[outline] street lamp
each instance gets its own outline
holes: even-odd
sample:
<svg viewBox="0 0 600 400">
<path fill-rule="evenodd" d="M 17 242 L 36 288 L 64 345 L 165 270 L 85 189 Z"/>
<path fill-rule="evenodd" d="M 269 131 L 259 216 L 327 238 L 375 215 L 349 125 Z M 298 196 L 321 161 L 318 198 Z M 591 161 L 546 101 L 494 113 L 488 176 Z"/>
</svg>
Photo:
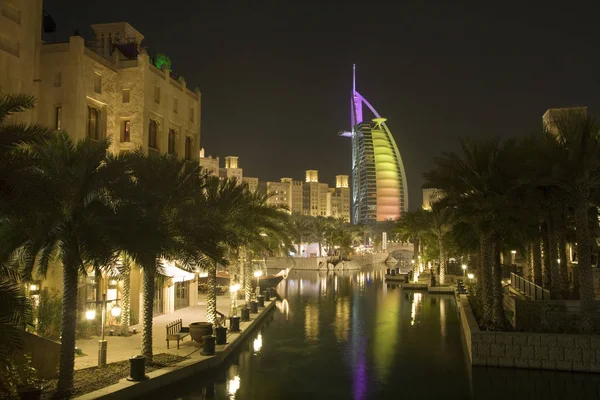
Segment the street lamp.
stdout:
<svg viewBox="0 0 600 400">
<path fill-rule="evenodd" d="M 474 274 L 472 273 L 468 273 L 467 276 L 469 280 L 469 283 L 471 283 L 474 277 Z"/>
<path fill-rule="evenodd" d="M 463 272 L 463 276 L 466 276 L 466 272 L 467 266 L 466 264 L 462 264 L 461 269 L 462 267 Z"/>
<path fill-rule="evenodd" d="M 107 342 L 105 339 L 105 328 L 107 308 L 107 303 L 113 302 L 117 302 L 119 299 L 106 300 L 106 294 L 102 294 L 102 301 L 94 301 L 88 303 L 97 304 L 101 304 L 101 338 L 98 342 L 98 366 L 103 368 L 106 364 L 107 358 Z M 96 315 L 96 309 L 90 309 L 86 311 L 86 319 L 91 320 L 95 319 Z M 121 307 L 117 305 L 111 308 L 111 313 L 113 317 L 118 317 L 121 313 Z"/>
<path fill-rule="evenodd" d="M 254 272 L 254 276 L 257 278 L 257 288 L 256 290 L 257 296 L 260 295 L 260 278 L 262 275 L 262 270 L 258 270 Z"/>
</svg>

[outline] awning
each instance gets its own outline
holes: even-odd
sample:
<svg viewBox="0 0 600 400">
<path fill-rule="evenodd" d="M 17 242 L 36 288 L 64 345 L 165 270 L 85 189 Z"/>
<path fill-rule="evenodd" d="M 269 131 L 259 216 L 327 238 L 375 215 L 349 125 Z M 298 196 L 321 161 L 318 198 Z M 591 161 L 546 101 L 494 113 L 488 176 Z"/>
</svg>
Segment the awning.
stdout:
<svg viewBox="0 0 600 400">
<path fill-rule="evenodd" d="M 176 266 L 175 262 L 162 259 L 162 267 L 163 265 L 162 271 L 163 275 L 170 278 L 175 282 L 181 282 L 193 280 L 195 278 L 195 274 L 190 272 L 185 271 L 181 269 Z"/>
</svg>

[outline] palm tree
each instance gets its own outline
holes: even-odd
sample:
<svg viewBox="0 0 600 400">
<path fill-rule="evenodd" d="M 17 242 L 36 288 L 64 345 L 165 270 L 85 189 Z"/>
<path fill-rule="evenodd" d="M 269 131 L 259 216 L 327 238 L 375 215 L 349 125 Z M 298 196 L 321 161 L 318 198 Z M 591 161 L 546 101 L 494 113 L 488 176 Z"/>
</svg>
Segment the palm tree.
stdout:
<svg viewBox="0 0 600 400">
<path fill-rule="evenodd" d="M 327 232 L 332 223 L 329 218 L 318 216 L 316 217 L 312 217 L 310 221 L 310 235 L 313 239 L 317 241 L 319 248 L 319 257 L 323 256 L 322 249 L 325 238 Z"/>
<path fill-rule="evenodd" d="M 297 246 L 296 256 L 301 257 L 301 245 L 309 238 L 311 234 L 310 221 L 308 216 L 300 215 L 292 215 L 291 222 L 293 229 L 295 242 Z"/>
<path fill-rule="evenodd" d="M 556 138 L 562 156 L 552 170 L 552 174 L 549 184 L 557 187 L 564 191 L 568 197 L 570 204 L 573 208 L 578 255 L 579 291 L 582 316 L 582 331 L 589 332 L 593 330 L 596 308 L 593 284 L 593 277 L 591 261 L 592 257 L 592 233 L 590 227 L 589 211 L 593 204 L 592 200 L 595 194 L 600 188 L 600 135 L 598 127 L 594 120 L 576 111 L 572 111 L 565 114 L 555 120 L 555 131 L 545 133 Z"/>
<path fill-rule="evenodd" d="M 413 276 L 416 276 L 419 270 L 419 262 L 421 255 L 421 245 L 422 237 L 426 228 L 424 215 L 425 211 L 420 209 L 416 211 L 411 211 L 403 213 L 401 217 L 397 222 L 396 231 L 400 236 L 401 240 L 405 241 L 409 241 L 413 243 Z"/>
<path fill-rule="evenodd" d="M 62 263 L 63 281 L 62 342 L 59 371 L 58 392 L 68 395 L 72 388 L 73 380 L 78 280 L 79 273 L 85 273 L 87 263 L 106 265 L 112 256 L 108 238 L 111 231 L 119 222 L 115 217 L 113 187 L 124 183 L 123 167 L 119 157 L 113 157 L 107 154 L 109 144 L 107 140 L 95 141 L 87 139 L 75 144 L 66 133 L 62 132 L 48 138 L 45 142 L 31 144 L 27 150 L 32 160 L 32 166 L 27 171 L 29 180 L 21 183 L 19 190 L 22 195 L 13 197 L 10 202 L 11 206 L 0 225 L 0 253 L 5 259 L 19 251 L 23 252 L 26 276 L 32 275 L 35 260 L 38 273 L 43 276 L 49 268 L 52 255 L 57 254 Z"/>
<path fill-rule="evenodd" d="M 218 231 L 202 202 L 201 193 L 205 185 L 205 176 L 200 174 L 199 168 L 181 160 L 168 155 L 156 156 L 147 156 L 140 150 L 127 155 L 127 159 L 134 185 L 127 193 L 121 193 L 126 205 L 121 208 L 121 217 L 131 219 L 126 223 L 130 228 L 126 234 L 118 239 L 121 244 L 121 249 L 127 252 L 143 272 L 142 289 L 143 296 L 142 317 L 143 328 L 142 343 L 142 354 L 152 363 L 152 325 L 156 278 L 163 268 L 162 260 L 185 260 L 187 264 L 198 260 L 202 251 L 216 257 L 217 247 L 213 239 Z"/>
<path fill-rule="evenodd" d="M 505 203 L 509 202 L 513 203 L 519 170 L 519 164 L 515 156 L 515 141 L 509 141 L 502 143 L 497 140 L 484 140 L 476 141 L 465 139 L 461 141 L 462 156 L 455 153 L 445 153 L 440 157 L 435 158 L 436 168 L 425 174 L 426 182 L 425 187 L 436 188 L 445 192 L 447 205 L 453 208 L 458 220 L 469 223 L 479 236 L 481 255 L 480 259 L 482 271 L 480 284 L 483 307 L 483 323 L 495 327 L 502 327 L 506 324 L 502 308 L 501 283 L 497 277 L 501 275 L 501 271 L 492 272 L 501 266 L 495 261 L 496 245 L 501 229 L 501 221 L 510 219 Z"/>
<path fill-rule="evenodd" d="M 453 209 L 438 203 L 434 203 L 430 211 L 423 212 L 425 227 L 425 231 L 433 236 L 437 242 L 439 254 L 439 262 L 440 266 L 439 281 L 440 284 L 445 284 L 445 280 L 447 259 L 447 255 L 445 247 L 445 243 L 448 239 L 446 237 L 448 233 L 452 230 L 454 214 L 453 213 Z"/>
</svg>

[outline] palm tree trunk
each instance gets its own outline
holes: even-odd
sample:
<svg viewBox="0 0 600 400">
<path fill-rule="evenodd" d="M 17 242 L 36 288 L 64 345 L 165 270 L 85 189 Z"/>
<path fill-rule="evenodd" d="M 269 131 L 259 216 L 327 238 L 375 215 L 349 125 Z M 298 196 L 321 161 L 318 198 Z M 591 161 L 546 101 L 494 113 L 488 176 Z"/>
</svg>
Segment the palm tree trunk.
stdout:
<svg viewBox="0 0 600 400">
<path fill-rule="evenodd" d="M 526 262 L 523 268 L 522 273 L 525 278 L 526 279 L 532 281 L 533 275 L 533 265 L 532 252 L 532 248 L 531 244 L 530 244 L 525 247 L 526 258 Z"/>
<path fill-rule="evenodd" d="M 552 278 L 551 273 L 550 252 L 548 238 L 549 240 L 549 232 L 548 225 L 545 221 L 542 226 L 542 242 L 543 254 L 542 286 L 545 288 L 550 289 L 551 285 L 551 280 Z"/>
<path fill-rule="evenodd" d="M 121 275 L 123 287 L 122 298 L 121 325 L 121 335 L 125 336 L 129 336 L 129 330 L 131 315 L 131 264 L 130 260 L 128 256 L 124 255 L 123 258 L 123 267 Z"/>
<path fill-rule="evenodd" d="M 541 286 L 542 284 L 542 262 L 541 247 L 539 231 L 533 236 L 532 247 L 532 270 L 534 283 Z"/>
<path fill-rule="evenodd" d="M 245 298 L 246 304 L 251 301 L 252 295 L 252 286 L 250 266 L 249 263 L 245 262 L 243 267 L 244 271 L 244 284 Z"/>
<path fill-rule="evenodd" d="M 503 301 L 504 296 L 502 284 L 502 267 L 499 248 L 500 248 L 500 244 L 496 241 L 493 245 L 494 249 L 493 276 L 493 307 L 492 324 L 496 329 L 503 330 L 507 328 L 507 321 L 505 315 Z"/>
<path fill-rule="evenodd" d="M 483 233 L 480 235 L 481 259 L 481 272 L 480 274 L 481 280 L 480 284 L 483 308 L 483 321 L 485 325 L 491 323 L 493 314 L 493 277 L 494 255 L 494 245 L 491 233 Z"/>
<path fill-rule="evenodd" d="M 548 220 L 548 254 L 550 265 L 550 271 L 551 275 L 550 284 L 551 299 L 557 299 L 561 298 L 559 265 L 558 260 L 558 240 L 556 228 L 556 217 L 553 215 L 557 212 L 553 209 Z"/>
<path fill-rule="evenodd" d="M 77 319 L 78 274 L 78 268 L 76 259 L 67 253 L 63 258 L 63 288 L 62 311 L 61 336 L 61 344 L 59 364 L 59 377 L 57 387 L 57 392 L 61 398 L 69 398 L 73 388 L 73 381 L 75 350 L 75 342 Z"/>
<path fill-rule="evenodd" d="M 319 257 L 323 256 L 322 255 L 322 246 L 321 241 L 318 242 L 319 250 Z"/>
<path fill-rule="evenodd" d="M 153 351 L 152 345 L 153 345 L 152 331 L 153 321 L 153 311 L 155 292 L 155 283 L 156 265 L 151 265 L 150 269 L 147 267 L 143 268 L 143 280 L 142 284 L 143 296 L 142 321 L 143 326 L 142 339 L 142 354 L 145 356 L 148 363 L 152 363 Z"/>
<path fill-rule="evenodd" d="M 440 273 L 439 274 L 439 284 L 441 285 L 445 284 L 446 268 L 446 257 L 444 243 L 442 237 L 438 238 L 439 250 Z"/>
<path fill-rule="evenodd" d="M 587 196 L 581 196 L 576 201 L 574 213 L 575 219 L 578 260 L 579 289 L 582 320 L 582 331 L 586 333 L 592 332 L 594 328 L 594 317 L 596 310 L 596 305 L 593 286 L 593 275 L 591 263 L 591 247 L 589 229 L 588 213 Z"/>
<path fill-rule="evenodd" d="M 566 232 L 567 227 L 566 226 L 565 210 L 562 209 L 557 227 L 558 251 L 558 256 L 560 260 L 559 266 L 560 284 L 561 292 L 563 293 L 563 297 L 567 296 L 569 292 L 568 261 L 567 253 Z"/>
<path fill-rule="evenodd" d="M 216 280 L 217 266 L 215 263 L 211 263 L 208 269 L 207 286 L 208 286 L 207 297 L 207 304 L 206 317 L 208 322 L 214 325 L 216 322 L 216 317 L 217 287 Z"/>
</svg>

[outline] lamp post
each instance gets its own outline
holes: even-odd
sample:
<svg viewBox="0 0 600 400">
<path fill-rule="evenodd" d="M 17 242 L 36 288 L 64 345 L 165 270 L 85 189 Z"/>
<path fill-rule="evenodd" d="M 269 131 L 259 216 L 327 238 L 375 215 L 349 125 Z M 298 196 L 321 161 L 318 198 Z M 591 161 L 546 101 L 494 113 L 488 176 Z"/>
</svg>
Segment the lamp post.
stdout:
<svg viewBox="0 0 600 400">
<path fill-rule="evenodd" d="M 472 273 L 468 273 L 467 276 L 469 280 L 470 285 L 471 284 L 474 277 L 474 274 Z"/>
<path fill-rule="evenodd" d="M 461 269 L 462 267 L 463 272 L 463 276 L 467 277 L 466 276 L 467 265 L 466 264 L 462 264 Z"/>
<path fill-rule="evenodd" d="M 101 338 L 98 342 L 98 366 L 103 368 L 106 364 L 107 358 L 107 342 L 105 339 L 105 328 L 107 307 L 107 303 L 112 302 L 117 302 L 119 299 L 106 300 L 106 294 L 102 294 L 102 301 L 88 302 L 94 304 L 101 304 Z M 95 319 L 96 315 L 96 309 L 90 309 L 86 311 L 86 319 L 91 320 Z M 118 317 L 121 313 L 121 309 L 117 304 L 111 309 L 111 313 L 113 317 Z"/>
<path fill-rule="evenodd" d="M 258 270 L 254 272 L 254 276 L 257 278 L 257 285 L 256 294 L 257 296 L 260 295 L 260 278 L 262 275 L 262 270 Z"/>
</svg>

